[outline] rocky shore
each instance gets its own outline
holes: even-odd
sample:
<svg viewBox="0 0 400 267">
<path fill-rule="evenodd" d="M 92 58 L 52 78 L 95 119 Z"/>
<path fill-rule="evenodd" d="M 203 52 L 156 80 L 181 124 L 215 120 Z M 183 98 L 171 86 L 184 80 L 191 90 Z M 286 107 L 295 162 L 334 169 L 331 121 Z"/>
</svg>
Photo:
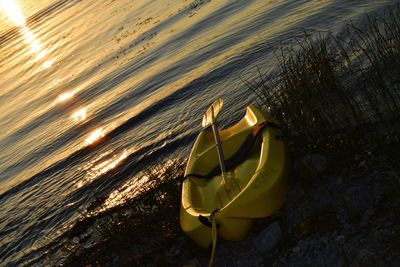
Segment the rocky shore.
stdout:
<svg viewBox="0 0 400 267">
<path fill-rule="evenodd" d="M 337 162 L 321 174 L 306 172 L 299 176 L 302 166 L 294 170 L 292 184 L 285 205 L 276 217 L 275 224 L 269 225 L 262 233 L 254 233 L 245 242 L 248 249 L 237 249 L 221 248 L 217 256 L 216 266 L 400 266 L 400 216 L 397 211 L 400 207 L 400 172 L 396 165 L 396 161 L 384 155 L 375 156 L 368 155 L 356 155 L 351 162 Z M 264 239 L 274 240 L 274 245 Z M 310 166 L 313 162 L 307 162 Z"/>
<path fill-rule="evenodd" d="M 293 165 L 289 192 L 285 204 L 277 214 L 269 218 L 256 220 L 251 231 L 245 240 L 238 242 L 229 242 L 219 239 L 217 244 L 215 266 L 400 266 L 400 197 L 400 171 L 396 160 L 388 154 L 379 154 L 365 153 L 355 155 L 343 162 L 314 154 L 299 158 Z M 130 204 L 113 211 L 112 221 L 109 214 L 104 214 L 82 226 L 78 224 L 68 233 L 63 248 L 48 254 L 47 263 L 62 266 L 208 266 L 210 250 L 199 248 L 180 231 L 178 220 L 180 177 L 169 186 L 170 193 L 177 194 L 169 201 L 153 205 L 138 216 L 128 211 L 133 209 Z M 98 230 L 106 232 L 105 224 L 109 230 L 103 236 L 98 234 Z M 56 262 L 52 261 L 56 255 L 64 260 Z M 61 258 L 60 253 L 66 255 Z"/>
</svg>

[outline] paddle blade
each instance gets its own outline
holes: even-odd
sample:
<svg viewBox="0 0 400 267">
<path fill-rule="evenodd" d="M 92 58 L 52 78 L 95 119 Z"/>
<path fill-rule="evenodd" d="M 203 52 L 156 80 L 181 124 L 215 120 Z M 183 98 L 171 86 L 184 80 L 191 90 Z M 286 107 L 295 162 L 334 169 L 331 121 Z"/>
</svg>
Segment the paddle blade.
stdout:
<svg viewBox="0 0 400 267">
<path fill-rule="evenodd" d="M 219 98 L 209 107 L 203 117 L 202 124 L 203 127 L 206 127 L 213 123 L 214 123 L 215 119 L 217 115 L 221 110 L 223 105 L 223 100 L 220 98 Z"/>
</svg>

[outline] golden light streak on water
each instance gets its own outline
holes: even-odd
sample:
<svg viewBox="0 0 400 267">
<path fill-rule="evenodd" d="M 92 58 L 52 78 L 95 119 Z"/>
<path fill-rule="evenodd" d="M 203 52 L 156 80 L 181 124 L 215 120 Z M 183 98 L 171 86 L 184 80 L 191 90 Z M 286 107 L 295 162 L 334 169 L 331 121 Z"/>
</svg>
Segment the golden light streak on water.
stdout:
<svg viewBox="0 0 400 267">
<path fill-rule="evenodd" d="M 54 58 L 49 58 L 51 59 L 44 60 L 48 54 L 48 49 L 43 48 L 43 46 L 34 34 L 30 31 L 28 27 L 24 26 L 23 27 L 20 31 L 24 39 L 25 43 L 29 45 L 30 46 L 30 50 L 32 54 L 36 54 L 35 58 L 35 62 L 37 62 L 43 60 L 42 67 L 42 69 L 46 69 L 50 68 L 53 64 L 55 60 Z"/>
<path fill-rule="evenodd" d="M 94 211 L 94 214 L 99 213 L 120 205 L 124 203 L 128 200 L 133 198 L 140 194 L 148 185 L 150 177 L 144 174 L 140 174 L 127 182 L 120 188 L 112 192 L 105 201 L 101 208 Z"/>
<path fill-rule="evenodd" d="M 136 175 L 127 181 L 120 187 L 110 193 L 108 197 L 100 207 L 92 212 L 92 216 L 93 215 L 103 212 L 112 208 L 123 204 L 127 201 L 134 198 L 145 191 L 150 189 L 156 184 L 155 177 L 159 179 L 165 175 L 172 166 L 176 166 L 181 160 L 177 158 L 173 158 L 168 160 L 164 162 L 158 167 L 154 167 L 154 169 L 150 169 L 150 172 L 146 171 L 141 172 Z M 159 195 L 160 198 L 164 198 L 166 195 Z M 157 208 L 155 205 L 149 208 Z"/>
<path fill-rule="evenodd" d="M 96 177 L 102 174 L 104 174 L 118 166 L 121 162 L 127 158 L 128 154 L 129 153 L 125 150 L 121 155 L 114 155 L 112 158 L 100 163 L 93 168 L 92 171 L 94 171 L 96 175 Z"/>
<path fill-rule="evenodd" d="M 91 169 L 94 166 L 110 155 L 114 152 L 113 150 L 109 150 L 103 153 L 102 153 L 90 162 L 86 164 L 81 169 L 86 171 Z"/>
<path fill-rule="evenodd" d="M 87 108 L 82 108 L 74 112 L 71 116 L 71 117 L 75 122 L 79 122 L 84 121 L 87 117 Z"/>
<path fill-rule="evenodd" d="M 53 65 L 54 59 L 52 60 L 48 60 L 44 62 L 42 66 L 43 66 L 44 69 L 48 69 L 49 68 Z"/>
<path fill-rule="evenodd" d="M 16 25 L 21 26 L 25 24 L 26 22 L 24 16 L 21 11 L 16 0 L 0 0 L 0 6 L 3 11 L 7 16 L 9 19 L 13 21 Z"/>
<path fill-rule="evenodd" d="M 0 0 L 0 5 L 1 9 L 7 16 L 10 20 L 14 22 L 17 26 L 21 27 L 19 31 L 23 38 L 25 43 L 29 45 L 31 53 L 36 55 L 35 62 L 37 62 L 45 58 L 48 54 L 48 50 L 43 47 L 43 46 L 37 37 L 26 25 L 26 21 L 24 16 L 16 0 Z M 47 59 L 42 63 L 42 67 L 40 70 L 48 69 L 52 66 L 55 60 L 53 59 Z"/>
<path fill-rule="evenodd" d="M 39 53 L 38 54 L 36 57 L 36 61 L 40 60 L 40 59 L 44 58 L 45 54 L 46 56 L 46 51 L 43 50 L 43 51 L 40 51 L 40 50 L 40 46 L 36 44 L 33 47 L 32 52 L 37 52 Z M 41 52 L 38 52 L 38 51 L 39 51 Z"/>
<path fill-rule="evenodd" d="M 101 138 L 105 136 L 105 130 L 101 128 L 99 128 L 95 130 L 86 138 L 85 143 L 87 145 L 93 144 L 94 143 L 101 139 Z"/>
<path fill-rule="evenodd" d="M 66 92 L 58 96 L 58 102 L 64 102 L 68 100 L 69 100 L 74 97 L 74 92 Z"/>
<path fill-rule="evenodd" d="M 27 44 L 33 44 L 31 45 L 35 44 L 39 45 L 40 44 L 36 41 L 36 36 L 30 31 L 29 30 L 27 27 L 23 27 L 23 29 L 21 31 L 24 36 L 24 39 Z"/>
<path fill-rule="evenodd" d="M 126 150 L 119 154 L 117 153 L 112 156 L 113 151 L 110 150 L 100 155 L 101 156 L 97 158 L 89 163 L 83 168 L 87 173 L 86 177 L 77 183 L 77 187 L 79 188 L 86 184 L 87 184 L 94 180 L 98 177 L 116 168 L 129 156 L 130 152 Z"/>
</svg>

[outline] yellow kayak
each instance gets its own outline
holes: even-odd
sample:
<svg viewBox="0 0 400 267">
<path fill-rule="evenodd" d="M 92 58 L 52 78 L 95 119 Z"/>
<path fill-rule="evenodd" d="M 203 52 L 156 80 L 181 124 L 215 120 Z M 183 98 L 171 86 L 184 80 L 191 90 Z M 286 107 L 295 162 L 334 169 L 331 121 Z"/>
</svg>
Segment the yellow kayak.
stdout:
<svg viewBox="0 0 400 267">
<path fill-rule="evenodd" d="M 180 214 L 180 225 L 184 232 L 199 245 L 203 247 L 208 247 L 212 239 L 212 232 L 211 216 L 215 221 L 218 236 L 226 240 L 235 241 L 244 239 L 251 226 L 253 219 L 270 216 L 282 206 L 287 194 L 287 181 L 288 157 L 285 143 L 282 139 L 282 134 L 276 125 L 268 121 L 265 114 L 251 104 L 247 109 L 246 114 L 238 123 L 227 129 L 219 131 L 220 146 L 222 149 L 226 173 L 222 172 L 220 168 L 216 143 L 212 132 L 209 127 L 202 130 L 195 142 L 189 158 L 182 187 L 182 194 Z"/>
</svg>

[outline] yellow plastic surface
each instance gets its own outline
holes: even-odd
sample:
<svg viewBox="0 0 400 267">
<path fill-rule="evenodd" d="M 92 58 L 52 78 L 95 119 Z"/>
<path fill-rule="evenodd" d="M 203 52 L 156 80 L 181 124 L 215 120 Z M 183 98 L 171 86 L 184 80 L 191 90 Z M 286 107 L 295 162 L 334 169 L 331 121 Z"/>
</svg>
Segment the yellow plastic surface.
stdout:
<svg viewBox="0 0 400 267">
<path fill-rule="evenodd" d="M 202 247 L 208 247 L 211 242 L 211 228 L 200 222 L 199 215 L 207 217 L 216 209 L 221 209 L 215 216 L 218 226 L 218 235 L 226 240 L 236 241 L 244 239 L 251 226 L 253 219 L 270 216 L 282 206 L 287 194 L 287 180 L 288 158 L 285 143 L 278 137 L 282 134 L 278 129 L 266 126 L 259 135 L 246 159 L 232 170 L 228 170 L 228 182 L 224 184 L 220 175 L 207 179 L 201 179 L 189 175 L 184 181 L 182 187 L 182 197 L 180 213 L 180 223 L 183 230 L 187 235 Z M 235 125 L 227 129 L 220 131 L 220 136 L 225 160 L 236 153 L 241 145 L 254 128 L 267 120 L 265 115 L 251 104 L 247 109 L 245 117 Z M 219 165 L 217 152 L 212 131 L 203 130 L 197 138 L 189 158 L 185 174 L 194 174 L 205 175 Z"/>
</svg>

